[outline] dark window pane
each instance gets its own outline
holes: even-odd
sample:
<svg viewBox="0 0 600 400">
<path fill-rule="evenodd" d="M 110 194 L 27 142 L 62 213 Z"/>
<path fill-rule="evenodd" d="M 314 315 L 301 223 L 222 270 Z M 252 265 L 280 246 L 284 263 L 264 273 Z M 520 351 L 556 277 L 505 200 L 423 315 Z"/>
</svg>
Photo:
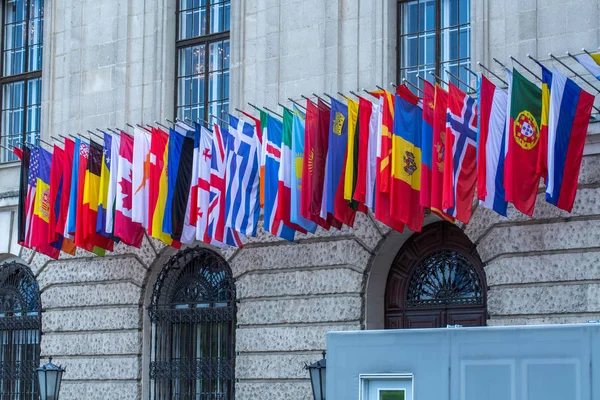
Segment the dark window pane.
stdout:
<svg viewBox="0 0 600 400">
<path fill-rule="evenodd" d="M 459 57 L 462 58 L 468 58 L 470 54 L 470 26 L 465 26 L 467 27 L 462 27 L 460 30 L 460 53 Z"/>
<path fill-rule="evenodd" d="M 402 3 L 402 13 L 403 17 L 402 26 L 403 27 L 402 32 L 404 34 L 409 34 L 418 32 L 418 1 L 411 1 L 406 3 Z"/>
<path fill-rule="evenodd" d="M 442 0 L 442 14 L 441 18 L 442 28 L 458 25 L 459 17 L 459 4 L 460 0 Z"/>
<path fill-rule="evenodd" d="M 436 0 L 421 0 L 419 7 L 419 30 L 422 31 L 431 30 L 435 30 Z"/>
<path fill-rule="evenodd" d="M 228 0 L 223 2 L 215 2 L 211 7 L 211 16 L 210 33 L 216 33 L 223 32 L 229 30 L 229 25 L 230 3 Z"/>
<path fill-rule="evenodd" d="M 460 24 L 469 24 L 470 22 L 470 1 L 468 0 L 460 0 L 460 11 L 459 9 L 460 15 Z"/>
</svg>

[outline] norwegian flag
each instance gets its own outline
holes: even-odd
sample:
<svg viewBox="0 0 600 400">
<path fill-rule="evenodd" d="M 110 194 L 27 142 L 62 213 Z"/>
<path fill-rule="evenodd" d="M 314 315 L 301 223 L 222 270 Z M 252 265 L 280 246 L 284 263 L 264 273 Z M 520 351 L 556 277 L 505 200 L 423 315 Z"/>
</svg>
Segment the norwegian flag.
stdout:
<svg viewBox="0 0 600 400">
<path fill-rule="evenodd" d="M 215 124 L 212 136 L 212 142 L 210 154 L 210 198 L 208 208 L 208 228 L 206 231 L 209 237 L 213 239 L 211 244 L 217 244 L 214 242 L 224 243 L 231 246 L 241 248 L 243 245 L 242 240 L 243 236 L 240 233 L 225 226 L 225 206 L 226 198 L 225 194 L 226 186 L 226 157 L 225 144 L 227 140 L 228 132 Z"/>
<path fill-rule="evenodd" d="M 466 224 L 470 220 L 472 209 L 476 179 L 477 137 L 477 108 L 474 99 L 467 95 L 451 83 L 449 87 L 446 129 L 446 143 L 444 159 L 443 196 L 443 210 L 449 215 Z"/>
</svg>

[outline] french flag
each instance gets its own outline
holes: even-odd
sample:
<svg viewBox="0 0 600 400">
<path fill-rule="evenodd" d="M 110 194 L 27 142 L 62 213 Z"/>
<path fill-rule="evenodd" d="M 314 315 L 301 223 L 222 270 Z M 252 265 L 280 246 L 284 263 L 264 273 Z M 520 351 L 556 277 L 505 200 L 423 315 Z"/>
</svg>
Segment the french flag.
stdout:
<svg viewBox="0 0 600 400">
<path fill-rule="evenodd" d="M 508 106 L 508 94 L 503 90 L 497 87 L 483 75 L 482 77 L 480 92 L 480 126 L 477 177 L 478 181 L 477 191 L 480 204 L 486 208 L 493 210 L 503 216 L 507 216 L 507 202 L 505 201 L 504 172 L 506 121 Z"/>
<path fill-rule="evenodd" d="M 580 169 L 587 131 L 594 101 L 594 97 L 582 89 L 573 81 L 555 69 L 552 72 L 552 88 L 550 96 L 550 104 L 548 130 L 548 170 L 546 194 L 546 200 L 561 209 L 571 212 L 576 194 Z"/>
</svg>

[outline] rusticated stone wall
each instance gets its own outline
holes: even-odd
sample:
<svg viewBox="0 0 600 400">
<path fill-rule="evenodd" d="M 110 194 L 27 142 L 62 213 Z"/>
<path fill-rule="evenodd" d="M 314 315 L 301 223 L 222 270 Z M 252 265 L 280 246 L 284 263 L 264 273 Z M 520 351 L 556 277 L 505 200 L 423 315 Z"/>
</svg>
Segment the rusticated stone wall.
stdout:
<svg viewBox="0 0 600 400">
<path fill-rule="evenodd" d="M 477 209 L 472 222 L 464 230 L 477 246 L 485 267 L 488 284 L 490 288 L 488 295 L 489 325 L 556 323 L 577 323 L 600 319 L 600 155 L 584 156 L 579 182 L 579 188 L 572 213 L 565 213 L 546 202 L 544 193 L 539 193 L 533 218 L 528 217 L 511 208 L 507 219 L 483 208 Z"/>
<path fill-rule="evenodd" d="M 259 229 L 259 237 L 251 238 L 243 249 L 227 249 L 221 253 L 231 266 L 236 282 L 238 299 L 236 387 L 237 399 L 310 399 L 310 384 L 302 364 L 320 359 L 327 331 L 352 330 L 382 327 L 381 315 L 368 310 L 384 307 L 381 300 L 390 263 L 411 232 L 400 234 L 387 229 L 367 215 L 358 214 L 355 228 L 299 236 L 294 243 L 281 240 Z M 102 258 L 79 251 L 76 257 L 65 257 L 56 262 L 27 250 L 20 257 L 30 265 L 40 284 L 44 311 L 42 353 L 67 366 L 63 391 L 64 399 L 140 399 L 148 386 L 147 369 L 150 331 L 147 322 L 146 308 L 156 275 L 175 250 L 146 239 L 141 250 L 118 245 L 115 254 Z M 546 203 L 541 192 L 533 219 L 510 209 L 508 219 L 479 207 L 464 232 L 476 243 L 485 266 L 489 286 L 488 299 L 489 325 L 582 322 L 600 317 L 600 155 L 584 157 L 576 203 L 572 215 L 563 212 Z"/>
</svg>

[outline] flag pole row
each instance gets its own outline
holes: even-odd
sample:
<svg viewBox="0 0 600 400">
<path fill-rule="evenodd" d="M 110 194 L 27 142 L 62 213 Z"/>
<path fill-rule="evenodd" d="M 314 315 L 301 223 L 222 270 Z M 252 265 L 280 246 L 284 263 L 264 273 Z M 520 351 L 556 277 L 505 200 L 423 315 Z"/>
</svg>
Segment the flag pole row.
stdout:
<svg viewBox="0 0 600 400">
<path fill-rule="evenodd" d="M 373 212 L 376 219 L 394 229 L 420 231 L 426 208 L 448 221 L 470 222 L 474 196 L 484 206 L 506 217 L 508 203 L 531 217 L 541 178 L 546 182 L 546 201 L 570 213 L 574 202 L 585 139 L 594 101 L 600 90 L 554 55 L 549 56 L 597 91 L 593 96 L 554 68 L 552 72 L 537 59 L 528 55 L 542 70 L 542 77 L 511 55 L 510 61 L 542 83 L 542 88 L 493 57 L 507 72 L 506 80 L 481 63 L 480 68 L 508 87 L 508 91 L 464 66 L 477 80 L 476 88 L 449 70 L 447 74 L 472 92 L 466 92 L 432 72 L 436 86 L 421 76 L 422 88 L 406 80 L 392 92 L 376 84 L 377 90 L 345 93 L 300 95 L 305 104 L 291 98 L 292 109 L 279 102 L 282 112 L 247 102 L 257 116 L 240 108 L 233 109 L 252 122 L 244 121 L 223 110 L 221 115 L 208 114 L 209 119 L 164 119 L 170 126 L 154 121 L 154 125 L 126 122 L 133 135 L 120 128 L 95 129 L 82 133 L 50 136 L 56 142 L 64 141 L 64 149 L 35 136 L 34 143 L 20 143 L 13 150 L 22 160 L 19 200 L 19 243 L 55 258 L 60 250 L 74 255 L 74 245 L 101 255 L 112 250 L 115 242 L 140 247 L 144 232 L 174 247 L 200 240 L 213 245 L 241 247 L 243 236 L 255 236 L 259 210 L 264 209 L 264 230 L 292 241 L 296 232 L 315 232 L 317 226 L 341 228 L 342 224 L 353 227 L 356 212 Z M 581 55 L 568 55 L 594 74 L 595 62 L 600 72 L 600 55 L 585 50 Z M 43 149 L 42 145 L 54 147 L 54 152 Z"/>
</svg>

